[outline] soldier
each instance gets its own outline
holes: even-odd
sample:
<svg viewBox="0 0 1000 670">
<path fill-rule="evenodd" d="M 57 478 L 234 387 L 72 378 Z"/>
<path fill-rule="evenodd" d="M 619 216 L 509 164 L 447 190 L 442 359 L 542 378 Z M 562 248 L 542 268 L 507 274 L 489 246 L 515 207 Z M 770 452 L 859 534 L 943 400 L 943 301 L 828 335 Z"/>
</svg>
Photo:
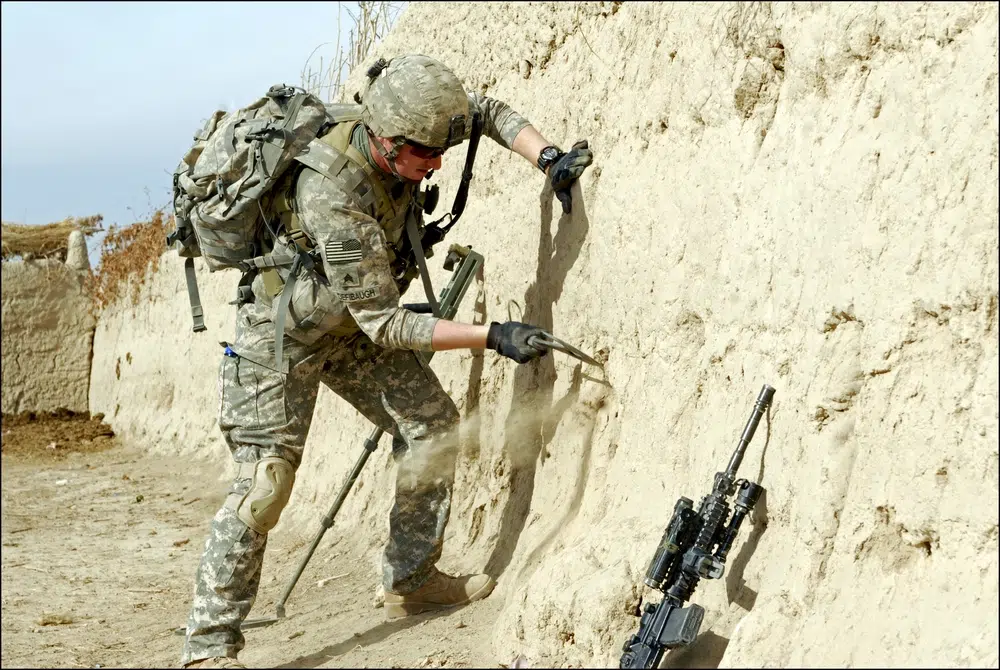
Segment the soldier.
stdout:
<svg viewBox="0 0 1000 670">
<path fill-rule="evenodd" d="M 244 667 L 235 659 L 245 643 L 239 626 L 250 610 L 258 589 L 267 537 L 289 498 L 321 382 L 406 446 L 397 457 L 397 489 L 382 566 L 387 619 L 464 604 L 488 596 L 495 584 L 488 575 L 449 576 L 436 569 L 451 503 L 458 410 L 418 351 L 489 348 L 522 364 L 545 354 L 526 342 L 541 330 L 516 321 L 473 326 L 403 309 L 398 301 L 413 273 L 403 277 L 392 269 L 406 237 L 406 212 L 427 172 L 440 168 L 444 150 L 469 138 L 472 113 L 482 114 L 484 134 L 545 172 L 566 213 L 571 209 L 570 187 L 593 160 L 585 141 L 564 153 L 544 139 L 527 120 L 496 99 L 466 93 L 452 70 L 427 56 L 411 55 L 394 58 L 368 79 L 359 120 L 337 123 L 320 138 L 332 150 L 323 169 L 291 170 L 269 206 L 282 223 L 282 238 L 321 252 L 322 266 L 295 281 L 286 316 L 278 317 L 278 299 L 289 273 L 270 267 L 252 277 L 252 296 L 238 308 L 235 341 L 227 350 L 220 367 L 220 427 L 239 469 L 226 502 L 214 517 L 199 567 L 182 657 L 184 667 Z M 284 330 L 280 366 L 275 359 L 276 328 Z"/>
</svg>

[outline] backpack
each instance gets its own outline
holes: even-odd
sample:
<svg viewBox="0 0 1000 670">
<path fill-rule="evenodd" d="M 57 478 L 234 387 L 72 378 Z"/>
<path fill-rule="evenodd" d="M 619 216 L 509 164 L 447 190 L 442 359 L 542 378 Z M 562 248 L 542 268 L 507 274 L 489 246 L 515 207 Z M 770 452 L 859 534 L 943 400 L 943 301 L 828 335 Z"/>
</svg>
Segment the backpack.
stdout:
<svg viewBox="0 0 1000 670">
<path fill-rule="evenodd" d="M 175 231 L 167 237 L 167 247 L 177 244 L 178 256 L 185 258 L 185 273 L 195 333 L 206 330 L 192 259 L 203 256 L 211 273 L 225 267 L 243 270 L 235 305 L 251 293 L 250 284 L 256 272 L 262 273 L 266 290 L 273 297 L 281 293 L 276 317 L 275 361 L 281 371 L 285 314 L 298 274 L 323 263 L 300 229 L 297 215 L 286 194 L 276 193 L 265 206 L 262 201 L 294 163 L 310 168 L 341 186 L 363 208 L 374 206 L 377 217 L 395 208 L 367 161 L 350 144 L 351 129 L 361 118 L 361 105 L 323 103 L 316 97 L 295 86 L 275 85 L 259 101 L 233 112 L 216 111 L 194 138 L 194 143 L 173 173 Z M 437 304 L 424 261 L 420 232 L 431 233 L 430 245 L 441 240 L 463 212 L 482 125 L 480 114 L 474 114 L 465 168 L 452 212 L 425 228 L 408 220 L 407 232 L 430 305 L 436 313 Z M 418 198 L 418 205 L 430 214 L 437 199 L 436 185 L 429 196 Z M 263 236 L 265 229 L 273 241 L 273 249 L 264 254 Z M 287 281 L 281 279 L 274 268 L 290 266 Z M 268 213 L 280 224 L 281 234 L 269 223 Z M 448 226 L 436 226 L 448 217 Z M 408 213 L 419 215 L 412 206 Z"/>
<path fill-rule="evenodd" d="M 264 96 L 248 106 L 232 112 L 216 111 L 194 137 L 194 143 L 173 173 L 173 201 L 176 230 L 167 239 L 167 246 L 178 244 L 178 256 L 186 258 L 185 267 L 195 332 L 205 330 L 192 259 L 203 256 L 210 272 L 235 266 L 247 271 L 247 262 L 262 253 L 261 237 L 267 221 L 261 201 L 305 147 L 319 135 L 328 120 L 327 110 L 319 99 L 300 88 L 275 84 Z M 294 256 L 274 261 L 290 265 Z"/>
</svg>

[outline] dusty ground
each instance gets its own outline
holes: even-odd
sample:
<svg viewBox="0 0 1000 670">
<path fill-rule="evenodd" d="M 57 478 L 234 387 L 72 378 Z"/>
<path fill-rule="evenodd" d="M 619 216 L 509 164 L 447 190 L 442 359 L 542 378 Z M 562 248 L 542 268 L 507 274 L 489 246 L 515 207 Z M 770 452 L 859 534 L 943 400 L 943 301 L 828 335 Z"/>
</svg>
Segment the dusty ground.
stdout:
<svg viewBox="0 0 1000 670">
<path fill-rule="evenodd" d="M 2 468 L 2 667 L 177 667 L 183 638 L 172 631 L 185 623 L 193 578 L 210 519 L 224 498 L 225 483 L 205 466 L 191 467 L 119 446 L 99 420 L 83 416 L 45 416 L 33 420 L 4 418 Z M 388 623 L 373 605 L 375 578 L 367 564 L 325 538 L 287 604 L 287 618 L 270 627 L 249 630 L 241 660 L 252 667 L 507 667 L 512 660 L 492 657 L 490 635 L 502 602 L 492 598 L 452 612 L 418 616 Z M 280 533 L 280 527 L 272 533 L 260 594 L 250 618 L 269 616 L 310 538 Z"/>
</svg>

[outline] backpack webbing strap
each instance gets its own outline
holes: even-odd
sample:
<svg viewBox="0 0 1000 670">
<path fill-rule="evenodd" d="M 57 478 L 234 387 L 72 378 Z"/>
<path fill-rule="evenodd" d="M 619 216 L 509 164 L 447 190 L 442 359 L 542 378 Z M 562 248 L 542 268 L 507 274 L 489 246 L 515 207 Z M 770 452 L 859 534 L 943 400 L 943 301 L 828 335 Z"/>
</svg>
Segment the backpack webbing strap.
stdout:
<svg viewBox="0 0 1000 670">
<path fill-rule="evenodd" d="M 297 156 L 296 159 L 339 186 L 346 192 L 354 196 L 361 207 L 366 210 L 376 204 L 376 194 L 372 184 L 372 180 L 368 179 L 364 171 L 353 164 L 345 153 L 340 152 L 322 141 L 314 140 L 307 147 L 306 151 Z"/>
<path fill-rule="evenodd" d="M 203 309 L 201 303 L 194 265 L 194 259 L 190 257 L 185 259 L 185 275 L 187 286 L 193 321 L 193 332 L 201 332 L 207 329 L 204 322 L 203 315 Z"/>
<path fill-rule="evenodd" d="M 303 153 L 295 158 L 337 184 L 343 189 L 354 196 L 363 208 L 374 206 L 376 220 L 387 215 L 393 219 L 398 213 L 394 204 L 381 182 L 374 174 L 375 169 L 371 166 L 361 153 L 351 145 L 350 138 L 359 122 L 338 124 L 321 137 L 311 142 Z"/>
<path fill-rule="evenodd" d="M 288 369 L 283 360 L 283 343 L 285 335 L 284 328 L 286 317 L 296 281 L 300 272 L 311 270 L 315 263 L 313 256 L 306 252 L 299 251 L 295 257 L 280 296 L 275 323 L 275 357 L 277 370 L 284 374 L 288 374 Z"/>
<path fill-rule="evenodd" d="M 359 121 L 362 115 L 362 106 L 357 104 L 332 103 L 324 105 L 327 115 L 331 122 L 337 124 L 348 121 L 352 122 Z"/>
<path fill-rule="evenodd" d="M 296 282 L 297 276 L 297 272 L 290 272 L 282 290 L 280 296 L 275 323 L 275 358 L 277 370 L 282 373 L 287 374 L 288 370 L 283 364 L 283 343 L 285 335 L 284 329 L 286 317 L 293 289 Z"/>
<path fill-rule="evenodd" d="M 301 222 L 296 210 L 294 196 L 287 192 L 293 190 L 296 179 L 292 179 L 289 190 L 276 193 L 272 205 L 274 211 L 281 223 L 280 227 L 283 231 L 285 238 L 294 244 L 294 249 L 290 244 L 277 260 L 253 259 L 249 261 L 259 267 L 266 292 L 271 298 L 275 298 L 283 291 L 284 281 L 274 268 L 279 266 L 290 265 L 294 260 L 296 250 L 307 253 L 312 251 L 313 247 L 301 226 Z M 268 255 L 274 257 L 274 252 Z"/>
<path fill-rule="evenodd" d="M 376 202 L 376 219 L 385 216 L 393 220 L 399 214 L 393 200 L 386 191 L 380 179 L 375 176 L 375 169 L 368 161 L 351 143 L 351 138 L 358 123 L 352 124 L 344 124 L 343 130 L 339 126 L 319 140 L 342 152 L 351 160 L 354 165 L 362 169 L 367 177 L 370 185 L 375 192 Z"/>
<path fill-rule="evenodd" d="M 295 254 L 288 250 L 282 251 L 273 251 L 267 254 L 242 261 L 239 264 L 240 269 L 247 272 L 269 268 L 291 265 L 295 259 Z"/>
</svg>

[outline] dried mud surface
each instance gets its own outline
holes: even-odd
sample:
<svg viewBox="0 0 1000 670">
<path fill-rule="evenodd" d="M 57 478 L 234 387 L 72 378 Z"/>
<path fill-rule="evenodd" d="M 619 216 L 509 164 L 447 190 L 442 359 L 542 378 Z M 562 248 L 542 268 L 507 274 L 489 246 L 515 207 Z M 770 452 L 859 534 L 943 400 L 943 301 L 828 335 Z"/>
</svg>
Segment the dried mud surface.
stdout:
<svg viewBox="0 0 1000 670">
<path fill-rule="evenodd" d="M 226 494 L 220 470 L 125 448 L 112 439 L 99 419 L 66 414 L 4 417 L 2 471 L 2 667 L 178 667 L 183 638 L 173 631 L 185 623 L 195 572 L 210 520 Z M 246 631 L 247 645 L 239 658 L 249 666 L 292 668 L 345 667 L 508 667 L 512 659 L 494 659 L 489 637 L 502 601 L 493 598 L 459 609 L 387 622 L 373 604 L 378 574 L 329 534 L 325 537 L 287 603 L 287 617 L 272 626 Z M 282 532 L 280 525 L 271 535 L 260 594 L 250 618 L 269 617 L 311 537 Z"/>
<path fill-rule="evenodd" d="M 63 459 L 70 453 L 92 453 L 102 451 L 110 447 L 114 436 L 113 428 L 103 422 L 104 414 L 97 414 L 92 417 L 88 412 L 76 412 L 63 408 L 52 411 L 26 411 L 16 414 L 3 414 L 0 443 L 3 455 L 41 463 Z"/>
</svg>

